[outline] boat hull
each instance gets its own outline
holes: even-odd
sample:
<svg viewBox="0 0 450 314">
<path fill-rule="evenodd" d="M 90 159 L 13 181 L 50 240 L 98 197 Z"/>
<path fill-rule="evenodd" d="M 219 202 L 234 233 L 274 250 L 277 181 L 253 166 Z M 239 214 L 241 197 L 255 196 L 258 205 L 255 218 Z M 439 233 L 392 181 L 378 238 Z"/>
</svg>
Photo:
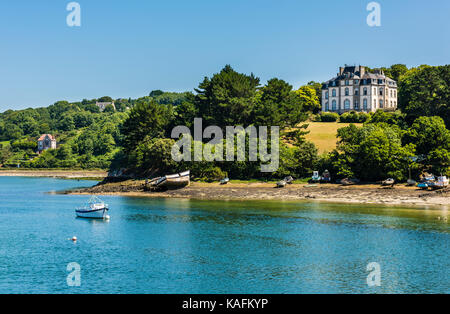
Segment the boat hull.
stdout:
<svg viewBox="0 0 450 314">
<path fill-rule="evenodd" d="M 190 183 L 190 173 L 189 171 L 174 175 L 168 175 L 164 177 L 163 177 L 156 181 L 155 186 L 159 188 L 176 189 L 185 187 L 189 185 Z"/>
<path fill-rule="evenodd" d="M 106 208 L 102 208 L 104 209 L 90 210 L 76 210 L 76 216 L 80 218 L 95 219 L 105 219 L 107 216 L 108 209 Z"/>
</svg>

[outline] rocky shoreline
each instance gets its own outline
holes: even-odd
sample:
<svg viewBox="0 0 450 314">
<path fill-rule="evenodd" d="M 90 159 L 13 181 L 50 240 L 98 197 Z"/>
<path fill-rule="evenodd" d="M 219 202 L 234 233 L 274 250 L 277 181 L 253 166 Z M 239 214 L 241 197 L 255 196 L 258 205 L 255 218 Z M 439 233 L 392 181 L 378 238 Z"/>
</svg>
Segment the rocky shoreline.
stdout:
<svg viewBox="0 0 450 314">
<path fill-rule="evenodd" d="M 158 192 L 145 191 L 145 182 L 131 180 L 122 182 L 99 184 L 90 188 L 80 189 L 64 192 L 68 194 L 87 194 L 132 196 L 162 198 L 185 198 L 205 200 L 283 200 L 287 201 L 302 200 L 309 200 L 344 203 L 379 204 L 414 206 L 429 206 L 450 207 L 450 189 L 438 191 L 424 191 L 416 188 L 399 185 L 394 188 L 383 188 L 377 185 L 364 185 L 344 186 L 333 184 L 311 186 L 303 184 L 294 184 L 282 189 L 274 188 L 274 184 L 268 183 L 233 183 L 223 186 L 217 183 L 192 183 L 188 188 Z"/>
</svg>

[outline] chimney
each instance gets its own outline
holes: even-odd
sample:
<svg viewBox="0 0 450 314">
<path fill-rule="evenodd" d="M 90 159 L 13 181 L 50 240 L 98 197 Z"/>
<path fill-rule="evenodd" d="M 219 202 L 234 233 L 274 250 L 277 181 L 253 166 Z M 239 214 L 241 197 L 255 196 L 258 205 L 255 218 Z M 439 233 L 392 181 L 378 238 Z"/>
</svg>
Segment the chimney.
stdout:
<svg viewBox="0 0 450 314">
<path fill-rule="evenodd" d="M 339 69 L 339 75 L 342 75 L 344 71 L 344 69 L 345 68 L 341 67 Z"/>
<path fill-rule="evenodd" d="M 365 66 L 360 66 L 360 77 L 362 78 L 364 75 L 366 71 L 365 70 Z"/>
</svg>

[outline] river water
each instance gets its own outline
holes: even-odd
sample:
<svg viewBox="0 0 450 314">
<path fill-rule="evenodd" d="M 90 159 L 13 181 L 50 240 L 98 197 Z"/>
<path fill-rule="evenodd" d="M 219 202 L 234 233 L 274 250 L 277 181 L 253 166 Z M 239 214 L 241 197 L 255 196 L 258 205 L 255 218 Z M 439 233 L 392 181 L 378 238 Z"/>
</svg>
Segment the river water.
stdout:
<svg viewBox="0 0 450 314">
<path fill-rule="evenodd" d="M 437 218 L 447 215 L 446 208 L 394 208 L 386 206 L 332 204 L 304 202 L 254 202 L 198 201 L 178 199 L 157 199 L 103 196 L 111 208 L 111 221 L 93 221 L 74 218 L 74 209 L 88 200 L 87 196 L 60 195 L 53 192 L 76 187 L 90 186 L 96 182 L 43 178 L 0 177 L 0 293 L 242 293 L 450 293 L 450 229 L 447 221 Z M 378 263 L 381 272 L 374 277 L 366 266 L 371 263 Z M 379 286 L 368 286 L 367 277 L 381 279 Z M 66 266 L 75 262 L 81 269 L 76 275 Z M 79 278 L 79 286 L 68 286 L 68 279 Z M 69 240 L 74 236 L 79 240 L 75 243 Z"/>
</svg>

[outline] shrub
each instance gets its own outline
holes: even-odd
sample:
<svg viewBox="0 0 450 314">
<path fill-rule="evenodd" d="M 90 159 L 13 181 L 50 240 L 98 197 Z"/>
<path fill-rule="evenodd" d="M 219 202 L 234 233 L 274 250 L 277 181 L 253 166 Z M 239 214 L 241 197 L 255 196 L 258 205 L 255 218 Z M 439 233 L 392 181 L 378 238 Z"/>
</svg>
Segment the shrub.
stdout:
<svg viewBox="0 0 450 314">
<path fill-rule="evenodd" d="M 343 123 L 364 123 L 368 121 L 370 116 L 367 114 L 363 112 L 358 113 L 354 111 L 353 111 L 342 114 L 340 117 L 340 122 Z"/>
<path fill-rule="evenodd" d="M 14 151 L 23 150 L 29 150 L 27 149 L 36 150 L 37 148 L 37 143 L 33 141 L 23 140 L 19 140 L 21 141 L 14 141 L 11 145 Z"/>
<path fill-rule="evenodd" d="M 339 120 L 339 115 L 336 113 L 326 112 L 324 112 L 319 115 L 320 119 L 320 122 L 335 122 Z"/>
</svg>

